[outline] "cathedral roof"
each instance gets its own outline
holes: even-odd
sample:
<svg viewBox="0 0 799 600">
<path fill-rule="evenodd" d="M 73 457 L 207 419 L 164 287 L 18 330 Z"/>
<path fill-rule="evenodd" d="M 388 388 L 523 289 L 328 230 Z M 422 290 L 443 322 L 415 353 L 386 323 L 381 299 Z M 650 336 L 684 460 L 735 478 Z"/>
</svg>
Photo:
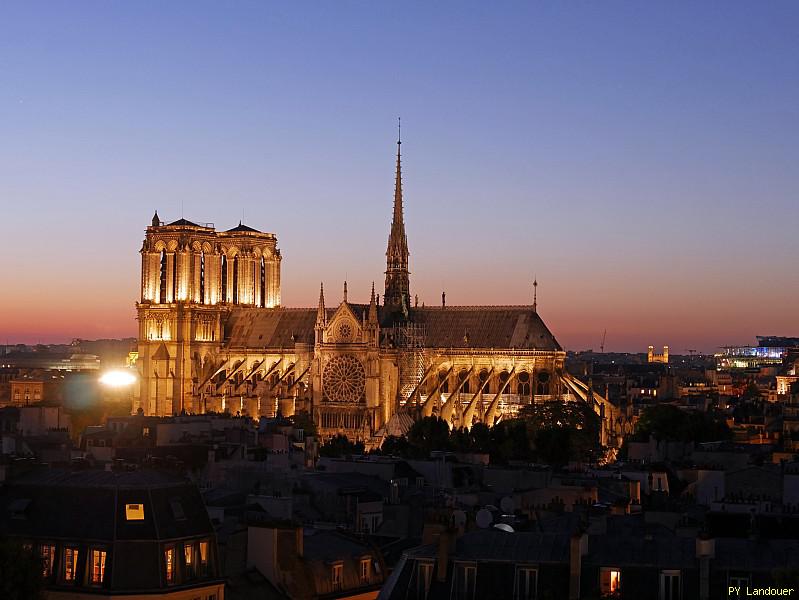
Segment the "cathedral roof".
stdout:
<svg viewBox="0 0 799 600">
<path fill-rule="evenodd" d="M 240 220 L 238 227 L 237 226 L 226 231 L 230 233 L 233 232 L 259 233 L 263 233 L 258 230 L 243 224 Z"/>
<path fill-rule="evenodd" d="M 280 308 L 272 309 L 237 309 L 232 311 L 226 325 L 225 338 L 229 347 L 244 348 L 284 348 L 293 347 L 295 343 L 305 343 L 313 345 L 315 341 L 315 327 L 318 308 Z M 368 312 L 368 304 L 347 304 L 359 322 Z M 338 308 L 326 308 L 326 317 L 331 320 Z"/>
<path fill-rule="evenodd" d="M 427 347 L 446 348 L 475 348 L 557 350 L 563 349 L 537 313 L 529 306 L 454 306 L 452 307 L 437 307 L 413 308 L 410 312 L 410 321 L 423 327 Z"/>
<path fill-rule="evenodd" d="M 529 306 L 455 306 L 443 308 L 412 308 L 410 314 L 410 321 L 423 327 L 426 348 L 460 348 L 542 350 L 546 351 L 561 350 L 560 345 L 536 312 Z M 248 348 L 290 348 L 296 343 L 314 344 L 314 330 L 317 314 L 317 308 L 296 308 L 254 309 L 246 308 L 233 310 L 226 324 L 225 338 L 229 347 Z M 369 304 L 348 304 L 354 315 L 361 321 L 368 313 Z M 328 320 L 333 317 L 338 308 L 327 308 L 326 313 Z"/>
<path fill-rule="evenodd" d="M 189 221 L 184 218 L 180 219 L 175 221 L 167 224 L 167 226 L 182 226 L 201 227 L 205 227 L 199 224 Z"/>
<path fill-rule="evenodd" d="M 255 348 L 263 347 L 268 348 L 286 348 L 293 347 L 295 343 L 314 344 L 314 328 L 316 320 L 317 308 L 277 308 L 273 309 L 236 309 L 232 311 L 225 328 L 225 340 L 230 347 Z"/>
</svg>

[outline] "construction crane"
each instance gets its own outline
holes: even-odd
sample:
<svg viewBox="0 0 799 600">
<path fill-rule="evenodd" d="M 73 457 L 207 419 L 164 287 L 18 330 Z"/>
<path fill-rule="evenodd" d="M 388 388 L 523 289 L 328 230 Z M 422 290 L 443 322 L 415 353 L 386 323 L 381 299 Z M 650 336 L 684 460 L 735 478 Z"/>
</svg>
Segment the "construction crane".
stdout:
<svg viewBox="0 0 799 600">
<path fill-rule="evenodd" d="M 600 346 L 600 353 L 604 353 L 604 349 L 606 336 L 607 331 L 606 328 L 603 332 L 602 340 Z"/>
</svg>

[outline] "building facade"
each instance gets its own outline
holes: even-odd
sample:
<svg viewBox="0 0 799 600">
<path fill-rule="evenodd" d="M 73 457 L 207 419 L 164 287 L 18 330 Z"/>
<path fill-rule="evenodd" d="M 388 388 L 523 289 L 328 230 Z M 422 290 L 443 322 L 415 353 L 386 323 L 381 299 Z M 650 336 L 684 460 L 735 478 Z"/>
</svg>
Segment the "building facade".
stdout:
<svg viewBox="0 0 799 600">
<path fill-rule="evenodd" d="M 438 414 L 454 427 L 493 422 L 516 413 L 523 404 L 555 399 L 591 401 L 607 422 L 610 437 L 624 418 L 610 403 L 564 371 L 565 352 L 539 316 L 535 295 L 532 304 L 520 306 L 447 306 L 444 293 L 440 307 L 422 306 L 411 296 L 408 246 L 404 223 L 400 144 L 398 140 L 392 223 L 386 251 L 385 285 L 382 300 L 373 285 L 368 302 L 351 302 L 345 281 L 336 302 L 321 288 L 316 308 L 286 308 L 280 304 L 280 256 L 276 236 L 242 225 L 227 231 L 217 231 L 212 224 L 196 224 L 183 219 L 165 225 L 155 214 L 142 248 L 141 298 L 137 305 L 139 325 L 138 362 L 141 389 L 135 408 L 152 415 L 230 411 L 254 416 L 289 415 L 301 410 L 312 415 L 322 438 L 339 433 L 375 444 L 385 435 L 403 433 L 416 416 Z"/>
</svg>

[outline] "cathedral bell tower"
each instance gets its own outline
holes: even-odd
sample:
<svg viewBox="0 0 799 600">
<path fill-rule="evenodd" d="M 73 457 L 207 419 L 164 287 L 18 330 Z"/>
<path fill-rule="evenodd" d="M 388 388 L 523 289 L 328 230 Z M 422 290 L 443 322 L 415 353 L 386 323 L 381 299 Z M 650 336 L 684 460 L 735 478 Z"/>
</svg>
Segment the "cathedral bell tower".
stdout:
<svg viewBox="0 0 799 600">
<path fill-rule="evenodd" d="M 397 149 L 396 173 L 393 218 L 386 252 L 387 266 L 385 284 L 384 305 L 389 313 L 406 316 L 410 305 L 409 278 L 408 260 L 409 254 L 404 224 L 401 170 L 401 136 L 398 134 Z"/>
</svg>

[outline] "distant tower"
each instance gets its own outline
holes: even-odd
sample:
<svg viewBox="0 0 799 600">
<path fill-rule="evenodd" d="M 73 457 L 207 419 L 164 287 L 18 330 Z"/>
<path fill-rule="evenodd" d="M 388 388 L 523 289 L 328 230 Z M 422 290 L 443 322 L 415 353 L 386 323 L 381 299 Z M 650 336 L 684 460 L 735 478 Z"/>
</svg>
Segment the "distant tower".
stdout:
<svg viewBox="0 0 799 600">
<path fill-rule="evenodd" d="M 395 188 L 393 218 L 386 252 L 387 266 L 385 283 L 384 304 L 391 312 L 399 312 L 407 309 L 410 305 L 408 260 L 409 254 L 405 229 L 404 225 L 401 168 L 401 138 L 398 133 Z"/>
<path fill-rule="evenodd" d="M 662 354 L 656 354 L 654 350 L 654 346 L 650 345 L 648 348 L 648 363 L 660 363 L 667 364 L 669 361 L 669 346 L 663 346 L 663 350 Z"/>
</svg>

